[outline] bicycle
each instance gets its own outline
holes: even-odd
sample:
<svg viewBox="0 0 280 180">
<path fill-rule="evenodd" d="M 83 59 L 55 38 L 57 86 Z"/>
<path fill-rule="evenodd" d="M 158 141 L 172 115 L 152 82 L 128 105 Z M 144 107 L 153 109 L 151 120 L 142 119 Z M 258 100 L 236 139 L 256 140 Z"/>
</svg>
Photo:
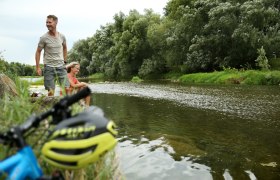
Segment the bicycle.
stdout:
<svg viewBox="0 0 280 180">
<path fill-rule="evenodd" d="M 0 133 L 0 143 L 10 147 L 16 146 L 17 150 L 15 154 L 11 155 L 0 162 L 0 177 L 5 176 L 6 179 L 12 179 L 16 180 L 29 179 L 33 180 L 37 179 L 46 180 L 52 179 L 56 180 L 65 179 L 60 171 L 58 171 L 48 176 L 44 174 L 31 147 L 26 140 L 39 126 L 42 121 L 51 116 L 51 125 L 57 125 L 49 133 L 47 139 L 44 143 L 41 151 L 43 159 L 50 164 L 56 167 L 64 169 L 79 169 L 91 163 L 95 162 L 104 154 L 115 146 L 117 142 L 116 137 L 117 133 L 115 124 L 105 118 L 102 110 L 94 106 L 90 107 L 82 112 L 72 115 L 71 112 L 70 106 L 87 96 L 92 92 L 89 88 L 84 88 L 84 89 L 71 96 L 66 96 L 52 106 L 54 107 L 49 110 L 36 116 L 33 113 L 23 124 L 10 128 L 6 133 Z"/>
</svg>

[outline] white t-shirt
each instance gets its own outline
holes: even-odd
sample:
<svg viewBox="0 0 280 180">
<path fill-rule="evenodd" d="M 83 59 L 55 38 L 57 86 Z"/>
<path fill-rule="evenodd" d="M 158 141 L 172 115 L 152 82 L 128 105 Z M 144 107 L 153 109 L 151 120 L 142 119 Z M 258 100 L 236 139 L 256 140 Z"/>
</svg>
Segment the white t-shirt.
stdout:
<svg viewBox="0 0 280 180">
<path fill-rule="evenodd" d="M 50 33 L 46 32 L 42 37 L 41 36 L 38 45 L 40 48 L 44 49 L 43 62 L 46 65 L 52 67 L 60 67 L 64 65 L 63 48 L 63 44 L 66 44 L 66 39 L 64 35 L 60 33 L 59 32 L 57 37 L 55 37 L 48 34 Z"/>
</svg>

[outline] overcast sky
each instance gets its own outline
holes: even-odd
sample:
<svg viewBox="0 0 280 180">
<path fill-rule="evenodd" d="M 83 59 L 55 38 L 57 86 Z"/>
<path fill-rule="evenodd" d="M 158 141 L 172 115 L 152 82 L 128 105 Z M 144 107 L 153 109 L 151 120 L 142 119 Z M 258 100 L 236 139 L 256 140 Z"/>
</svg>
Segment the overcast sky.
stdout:
<svg viewBox="0 0 280 180">
<path fill-rule="evenodd" d="M 143 15 L 144 9 L 153 9 L 155 13 L 163 14 L 163 9 L 169 0 L 50 0 L 46 1 L 38 0 L 0 0 L 0 51 L 5 60 L 9 62 L 19 62 L 25 64 L 35 65 L 35 53 L 40 36 L 44 34 L 47 30 L 45 23 L 47 15 L 52 14 L 56 15 L 59 18 L 58 23 L 57 30 L 65 35 L 67 40 L 68 50 L 72 48 L 74 42 L 92 36 L 101 25 L 105 25 L 108 23 L 113 22 L 113 16 L 121 11 L 127 16 L 130 10 L 135 9 Z M 41 63 L 43 62 L 41 58 Z"/>
</svg>

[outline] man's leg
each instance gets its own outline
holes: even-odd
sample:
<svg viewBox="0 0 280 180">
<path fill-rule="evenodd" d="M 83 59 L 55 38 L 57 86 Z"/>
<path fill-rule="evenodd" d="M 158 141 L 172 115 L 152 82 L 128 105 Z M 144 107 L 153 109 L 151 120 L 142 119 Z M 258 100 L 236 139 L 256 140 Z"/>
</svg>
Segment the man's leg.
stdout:
<svg viewBox="0 0 280 180">
<path fill-rule="evenodd" d="M 55 77 L 54 68 L 52 67 L 45 66 L 44 69 L 44 85 L 46 90 L 48 90 L 48 96 L 52 96 L 54 95 L 55 87 Z"/>
</svg>

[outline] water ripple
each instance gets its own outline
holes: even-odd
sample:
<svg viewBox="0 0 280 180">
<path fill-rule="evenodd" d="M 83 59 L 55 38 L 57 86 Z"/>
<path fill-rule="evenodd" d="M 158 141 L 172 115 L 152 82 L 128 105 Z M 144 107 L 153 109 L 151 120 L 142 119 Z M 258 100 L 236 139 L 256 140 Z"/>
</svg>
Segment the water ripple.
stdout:
<svg viewBox="0 0 280 180">
<path fill-rule="evenodd" d="M 254 96 L 254 93 L 250 93 L 244 94 L 244 90 L 239 87 L 230 87 L 226 88 L 217 86 L 216 88 L 212 88 L 191 86 L 174 86 L 154 85 L 146 84 L 124 83 L 100 83 L 98 84 L 91 84 L 90 87 L 94 93 L 101 93 L 116 94 L 133 96 L 138 97 L 143 97 L 147 98 L 168 100 L 179 105 L 182 105 L 195 108 L 219 111 L 219 112 L 223 113 L 230 114 L 241 117 L 245 117 L 251 119 L 261 119 L 266 118 L 266 114 L 278 114 L 280 105 L 278 99 L 280 99 L 279 94 L 262 94 L 262 96 Z"/>
</svg>

